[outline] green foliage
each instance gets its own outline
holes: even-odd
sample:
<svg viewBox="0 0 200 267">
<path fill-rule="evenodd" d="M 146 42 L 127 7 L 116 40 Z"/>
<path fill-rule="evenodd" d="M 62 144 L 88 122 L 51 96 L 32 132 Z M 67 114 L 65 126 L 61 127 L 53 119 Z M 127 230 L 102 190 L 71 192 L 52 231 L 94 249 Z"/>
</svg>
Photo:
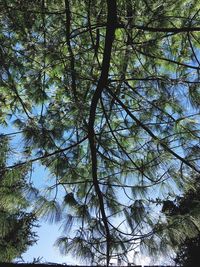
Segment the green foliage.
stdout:
<svg viewBox="0 0 200 267">
<path fill-rule="evenodd" d="M 171 244 L 169 234 L 181 241 L 177 228 L 170 232 L 164 215 L 160 211 L 159 205 L 180 193 L 192 171 L 199 174 L 199 106 L 200 102 L 199 77 L 199 38 L 200 5 L 198 0 L 167 0 L 163 3 L 159 0 L 142 1 L 114 0 L 91 0 L 79 1 L 59 0 L 23 1 L 1 1 L 0 8 L 0 56 L 1 60 L 0 81 L 0 124 L 16 127 L 22 136 L 20 146 L 13 148 L 13 154 L 7 155 L 8 161 L 0 159 L 1 169 L 10 180 L 20 177 L 22 172 L 29 172 L 30 163 L 38 161 L 49 170 L 49 181 L 43 193 L 42 189 L 35 204 L 36 214 L 52 222 L 62 221 L 64 232 L 58 244 L 64 253 L 72 252 L 81 257 L 88 257 L 94 262 L 109 262 L 110 257 L 121 256 L 126 260 L 126 256 L 139 245 L 149 250 L 151 254 L 159 248 L 165 252 L 164 245 Z M 16 199 L 16 206 L 26 205 L 26 201 L 18 192 L 14 192 L 4 189 L 4 203 L 9 207 L 10 200 Z M 190 222 L 180 213 L 174 220 L 179 223 L 185 220 L 184 230 Z M 20 161 L 13 155 L 20 155 Z"/>
<path fill-rule="evenodd" d="M 36 218 L 33 214 L 22 212 L 14 213 L 3 211 L 1 209 L 0 216 L 0 262 L 10 262 L 16 258 L 21 256 L 25 252 L 29 246 L 33 245 L 36 241 L 36 236 L 34 232 L 33 234 L 32 228 L 36 219 Z"/>
<path fill-rule="evenodd" d="M 194 266 L 198 260 L 199 249 L 200 245 L 199 241 L 200 233 L 200 195 L 199 197 L 200 188 L 199 175 L 193 175 L 188 185 L 185 189 L 184 193 L 181 197 L 177 197 L 174 201 L 168 201 L 168 203 L 164 203 L 163 210 L 168 216 L 168 221 L 171 226 L 171 231 L 177 230 L 178 234 L 170 236 L 171 240 L 174 245 L 176 252 L 176 256 L 174 259 L 175 263 L 179 266 Z M 178 235 L 181 238 L 178 243 L 177 241 Z M 179 227 L 181 223 L 181 228 Z"/>
<path fill-rule="evenodd" d="M 6 163 L 9 153 L 9 140 L 5 137 L 0 137 L 0 154 L 1 169 L 0 178 L 0 262 L 10 262 L 17 257 L 20 257 L 27 249 L 30 246 L 36 241 L 36 236 L 32 229 L 36 222 L 36 218 L 34 214 L 30 212 L 25 212 L 28 207 L 28 202 L 25 195 L 26 181 L 27 167 L 22 167 L 16 168 L 12 170 L 5 170 L 3 169 Z"/>
</svg>

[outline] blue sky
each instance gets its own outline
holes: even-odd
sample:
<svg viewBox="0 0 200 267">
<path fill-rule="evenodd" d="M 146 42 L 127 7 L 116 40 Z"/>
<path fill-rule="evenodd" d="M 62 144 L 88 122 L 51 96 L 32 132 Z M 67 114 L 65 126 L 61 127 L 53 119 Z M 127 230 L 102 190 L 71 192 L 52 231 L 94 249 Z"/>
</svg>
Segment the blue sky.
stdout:
<svg viewBox="0 0 200 267">
<path fill-rule="evenodd" d="M 57 249 L 54 245 L 56 239 L 60 234 L 59 229 L 59 225 L 51 225 L 47 223 L 43 222 L 40 222 L 41 227 L 34 229 L 36 230 L 39 237 L 38 243 L 34 245 L 27 250 L 27 252 L 22 255 L 23 258 L 25 262 L 32 262 L 34 258 L 36 258 L 40 257 L 42 262 L 67 263 L 65 264 L 78 264 L 79 262 L 75 259 L 68 255 L 69 256 L 62 256 L 59 252 L 58 247 Z"/>
</svg>

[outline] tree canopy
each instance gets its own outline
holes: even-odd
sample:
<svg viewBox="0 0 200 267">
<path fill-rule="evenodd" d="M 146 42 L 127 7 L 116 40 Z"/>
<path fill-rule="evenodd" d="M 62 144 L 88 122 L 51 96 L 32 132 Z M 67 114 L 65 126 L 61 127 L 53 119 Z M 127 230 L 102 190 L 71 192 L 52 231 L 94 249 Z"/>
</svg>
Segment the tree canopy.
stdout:
<svg viewBox="0 0 200 267">
<path fill-rule="evenodd" d="M 19 167 L 34 166 L 34 162 L 39 162 L 49 170 L 51 185 L 47 188 L 45 194 L 38 194 L 34 212 L 54 222 L 63 221 L 63 234 L 56 242 L 64 254 L 70 252 L 77 256 L 95 262 L 109 262 L 110 258 L 117 256 L 126 260 L 128 254 L 139 247 L 147 250 L 151 253 L 158 251 L 166 251 L 166 246 L 171 244 L 169 240 L 170 227 L 158 207 L 182 191 L 192 172 L 200 173 L 199 162 L 199 109 L 200 103 L 199 78 L 200 2 L 195 0 L 153 0 L 147 1 L 107 0 L 40 0 L 34 1 L 22 0 L 1 0 L 0 5 L 0 102 L 1 108 L 0 121 L 2 125 L 16 127 L 16 132 L 12 136 L 19 136 L 20 144 L 15 150 L 21 155 L 20 159 L 13 156 L 12 161 L 7 163 L 2 170 L 15 170 Z M 64 192 L 64 197 L 60 200 L 60 192 Z M 190 234 L 185 228 L 186 236 Z"/>
</svg>

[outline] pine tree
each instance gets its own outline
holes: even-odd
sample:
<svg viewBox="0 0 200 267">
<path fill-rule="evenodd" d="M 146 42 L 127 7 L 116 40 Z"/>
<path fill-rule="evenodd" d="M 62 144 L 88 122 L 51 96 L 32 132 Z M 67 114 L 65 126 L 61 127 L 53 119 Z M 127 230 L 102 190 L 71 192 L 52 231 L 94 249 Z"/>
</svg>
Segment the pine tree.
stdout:
<svg viewBox="0 0 200 267">
<path fill-rule="evenodd" d="M 28 189 L 26 179 L 27 167 L 19 167 L 12 170 L 5 170 L 6 162 L 10 152 L 9 141 L 7 137 L 1 135 L 0 140 L 0 206 L 0 262 L 9 262 L 17 257 L 20 257 L 22 253 L 26 251 L 29 246 L 33 244 L 36 240 L 36 236 L 32 229 L 36 222 L 36 218 L 34 214 L 30 212 L 27 212 L 28 204 L 28 200 L 26 199 L 25 192 Z"/>
<path fill-rule="evenodd" d="M 161 233 L 166 225 L 160 207 L 183 189 L 186 181 L 192 172 L 199 173 L 199 106 L 200 102 L 199 83 L 199 39 L 200 3 L 195 0 L 167 0 L 162 3 L 158 0 L 147 1 L 109 0 L 95 0 L 72 1 L 68 0 L 8 1 L 1 1 L 0 48 L 1 67 L 0 82 L 1 104 L 2 108 L 1 121 L 5 124 L 13 124 L 23 136 L 20 153 L 25 155 L 25 159 L 5 166 L 3 170 L 13 170 L 40 161 L 51 173 L 51 184 L 46 190 L 46 194 L 38 196 L 35 209 L 38 216 L 43 216 L 53 222 L 63 220 L 63 235 L 58 239 L 57 243 L 63 253 L 71 252 L 76 256 L 98 263 L 106 261 L 107 266 L 111 257 L 119 256 L 126 260 L 128 254 L 139 246 L 148 250 L 152 254 L 158 251 L 166 251 L 168 237 Z M 66 195 L 61 199 L 63 189 Z"/>
</svg>

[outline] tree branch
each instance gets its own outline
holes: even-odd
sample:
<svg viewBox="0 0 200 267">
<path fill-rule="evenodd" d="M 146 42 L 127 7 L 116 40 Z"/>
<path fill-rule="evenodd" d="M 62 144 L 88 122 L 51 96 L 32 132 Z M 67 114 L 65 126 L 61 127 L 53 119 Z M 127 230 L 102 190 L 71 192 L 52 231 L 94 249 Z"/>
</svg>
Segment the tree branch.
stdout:
<svg viewBox="0 0 200 267">
<path fill-rule="evenodd" d="M 107 0 L 107 8 L 108 12 L 107 17 L 107 23 L 104 49 L 101 74 L 98 82 L 96 90 L 93 95 L 90 107 L 90 112 L 88 126 L 88 135 L 90 147 L 91 154 L 92 168 L 92 176 L 95 190 L 97 194 L 99 201 L 100 209 L 103 222 L 105 227 L 106 235 L 106 242 L 107 246 L 106 251 L 106 260 L 107 266 L 109 265 L 110 255 L 110 245 L 111 239 L 109 227 L 105 211 L 103 198 L 101 190 L 99 185 L 97 171 L 98 166 L 97 165 L 97 151 L 95 137 L 95 133 L 94 126 L 97 106 L 103 90 L 107 84 L 108 80 L 108 76 L 110 65 L 111 56 L 112 44 L 114 40 L 114 36 L 116 27 L 117 17 L 117 13 L 116 0 Z"/>
</svg>

